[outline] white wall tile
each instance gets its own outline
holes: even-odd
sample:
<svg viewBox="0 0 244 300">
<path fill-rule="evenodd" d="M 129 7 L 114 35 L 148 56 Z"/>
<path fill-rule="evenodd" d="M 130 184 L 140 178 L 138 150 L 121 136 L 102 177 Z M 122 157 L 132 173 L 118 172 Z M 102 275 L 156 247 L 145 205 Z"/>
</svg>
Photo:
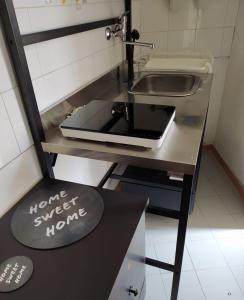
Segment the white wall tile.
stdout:
<svg viewBox="0 0 244 300">
<path fill-rule="evenodd" d="M 51 90 L 47 91 L 45 83 L 45 79 L 42 77 L 40 77 L 32 82 L 35 95 L 39 110 L 40 111 L 44 110 L 44 109 L 50 105 L 51 101 Z"/>
<path fill-rule="evenodd" d="M 109 70 L 122 61 L 123 57 L 122 45 L 115 40 L 107 41 L 104 36 L 104 28 L 58 39 L 36 45 L 24 47 L 38 104 L 39 110 L 44 111 L 95 78 Z M 41 176 L 33 148 L 27 149 L 32 145 L 32 140 L 25 116 L 16 84 L 2 35 L 0 32 L 0 93 L 4 93 L 0 98 L 0 118 L 1 128 L 5 129 L 0 132 L 1 140 L 7 141 L 0 144 L 0 182 L 4 184 L 3 200 L 0 205 L 0 216 L 8 209 L 33 185 L 38 181 Z M 122 0 L 96 1 L 91 0 L 84 4 L 81 9 L 74 4 L 75 0 L 67 0 L 67 5 L 60 5 L 60 1 L 54 0 L 49 3 L 44 0 L 15 0 L 16 13 L 20 29 L 22 34 L 93 21 L 119 16 L 124 11 L 124 4 Z M 80 174 L 92 184 L 97 181 L 103 176 L 106 169 L 110 164 L 86 161 L 87 170 Z M 14 193 L 11 186 L 15 187 Z M 98 56 L 105 60 L 101 61 Z"/>
<path fill-rule="evenodd" d="M 108 71 L 113 67 L 114 63 L 113 48 L 107 48 L 109 49 L 105 49 L 94 54 L 93 59 L 94 73 L 96 77 L 101 75 Z"/>
<path fill-rule="evenodd" d="M 225 57 L 226 56 L 230 56 L 232 47 L 233 37 L 234 31 L 234 27 L 229 27 L 231 28 L 223 28 L 223 38 L 222 43 L 221 56 Z"/>
<path fill-rule="evenodd" d="M 224 26 L 228 27 L 231 26 L 231 27 L 235 26 L 239 7 L 239 0 L 228 0 L 228 5 L 225 17 Z"/>
<path fill-rule="evenodd" d="M 244 2 L 240 0 L 240 7 L 238 15 L 237 24 L 235 31 L 231 55 L 229 63 L 221 109 L 221 110 L 215 144 L 219 152 L 239 180 L 244 186 L 244 178 L 243 167 L 244 163 L 243 156 L 244 142 L 242 129 L 244 122 L 243 114 L 244 108 L 244 103 L 243 99 L 244 91 L 243 79 L 244 69 L 243 59 L 244 47 L 244 37 L 243 33 L 244 23 Z M 231 117 L 229 116 L 231 111 Z"/>
<path fill-rule="evenodd" d="M 236 21 L 239 5 L 239 0 L 201 0 L 201 5 L 197 5 L 200 0 L 187 0 L 175 2 L 176 6 L 172 8 L 167 0 L 157 0 L 149 1 L 145 0 L 140 2 L 141 4 L 141 40 L 155 42 L 157 48 L 153 50 L 142 48 L 140 53 L 149 55 L 153 54 L 182 53 L 193 51 L 207 52 L 214 57 L 216 61 L 221 59 L 221 63 L 215 63 L 215 71 L 208 115 L 207 125 L 204 142 L 206 144 L 210 144 L 214 143 L 221 104 L 224 86 L 227 65 L 229 56 L 231 52 L 233 32 Z"/>
<path fill-rule="evenodd" d="M 48 7 L 52 6 L 63 5 L 61 1 L 62 0 L 13 0 L 13 3 L 15 8 L 32 7 Z M 66 0 L 64 5 L 72 5 L 76 4 L 76 0 Z M 94 0 L 96 2 L 100 0 Z M 94 2 L 92 1 L 87 1 L 90 2 Z M 112 0 L 107 0 L 110 1 Z"/>
<path fill-rule="evenodd" d="M 16 85 L 14 75 L 11 66 L 8 53 L 5 44 L 4 39 L 2 34 L 1 25 L 0 26 L 0 72 L 0 92 L 3 92 L 8 90 L 12 88 Z"/>
<path fill-rule="evenodd" d="M 15 8 L 31 7 L 36 5 L 37 6 L 41 6 L 45 4 L 45 0 L 13 0 L 13 4 Z"/>
<path fill-rule="evenodd" d="M 95 21 L 112 17 L 117 17 L 122 14 L 123 9 L 123 5 L 122 0 L 118 2 L 107 2 L 84 4 L 81 9 L 77 9 L 76 5 L 50 6 L 47 7 L 29 8 L 29 12 L 31 25 L 33 31 L 40 31 L 67 26 Z M 45 20 L 45 22 L 42 21 Z"/>
<path fill-rule="evenodd" d="M 219 57 L 221 54 L 221 50 L 223 34 L 223 29 L 221 28 L 217 28 L 213 29 L 200 29 L 196 31 L 196 49 L 208 51 L 215 57 Z"/>
<path fill-rule="evenodd" d="M 48 95 L 48 99 L 49 103 L 42 108 L 44 109 L 48 109 L 46 108 L 50 107 L 56 103 L 60 100 L 65 98 L 68 94 L 72 93 L 75 89 L 74 85 L 74 81 L 72 65 L 68 65 L 63 68 L 59 69 L 54 72 L 47 74 L 44 78 L 45 85 L 44 85 L 47 91 Z M 46 102 L 44 99 L 44 103 Z"/>
<path fill-rule="evenodd" d="M 167 31 L 165 32 L 161 32 L 143 33 L 141 36 L 140 41 L 143 42 L 143 41 L 147 42 L 151 42 L 155 43 L 155 48 L 153 51 L 153 53 L 160 53 L 165 52 L 167 51 L 168 41 L 168 33 Z M 143 54 L 151 54 L 152 52 L 152 50 L 150 48 L 142 47 L 141 50 Z"/>
<path fill-rule="evenodd" d="M 0 169 L 1 196 L 0 207 L 0 217 L 8 210 L 26 193 L 40 180 L 42 176 L 40 170 L 39 164 L 38 164 L 34 148 L 32 147 L 18 157 L 9 164 L 2 169 Z"/>
<path fill-rule="evenodd" d="M 15 10 L 18 23 L 21 35 L 22 34 L 26 34 L 31 32 L 32 31 L 31 26 L 30 20 L 29 18 L 28 9 L 19 9 Z"/>
<path fill-rule="evenodd" d="M 113 17 L 117 17 L 121 15 L 124 11 L 124 4 L 121 0 L 117 2 L 104 2 L 98 3 L 100 2 L 84 5 L 80 11 L 83 15 L 79 16 L 79 20 L 83 20 L 85 22 L 90 22 Z"/>
<path fill-rule="evenodd" d="M 38 31 L 42 31 L 54 28 L 62 27 L 77 24 L 78 16 L 78 14 L 76 8 L 72 6 L 57 6 L 53 7 L 46 7 L 30 8 L 29 11 L 30 20 L 32 31 L 36 32 Z M 45 22 L 42 21 L 45 20 Z"/>
<path fill-rule="evenodd" d="M 71 63 L 72 62 L 82 59 L 90 55 L 94 51 L 93 46 L 93 41 L 91 38 L 91 32 L 84 32 L 78 34 L 72 35 L 68 37 L 69 53 Z M 104 37 L 104 33 L 102 36 Z"/>
<path fill-rule="evenodd" d="M 37 46 L 35 45 L 29 45 L 24 48 L 27 61 L 30 73 L 32 79 L 35 79 L 41 76 L 42 74 L 41 68 L 38 56 L 37 50 Z"/>
<path fill-rule="evenodd" d="M 182 9 L 174 10 L 170 10 L 169 17 L 169 30 L 176 30 L 191 29 L 195 29 L 197 24 L 197 18 L 198 14 L 197 9 L 196 9 L 194 4 L 194 0 L 190 0 L 186 1 L 184 6 Z"/>
<path fill-rule="evenodd" d="M 141 11 L 142 5 L 141 1 L 137 1 L 133 0 L 132 3 L 132 25 L 133 29 L 137 29 L 137 30 L 141 31 Z"/>
<path fill-rule="evenodd" d="M 84 59 L 73 64 L 72 63 L 73 81 L 74 85 L 74 89 L 78 89 L 89 82 L 93 79 L 95 75 L 94 74 L 92 57 L 90 56 L 85 58 Z M 85 69 L 85 73 L 84 71 Z"/>
<path fill-rule="evenodd" d="M 3 97 L 4 103 L 9 116 L 10 121 L 12 125 L 21 152 L 23 152 L 29 148 L 33 143 L 32 137 L 30 131 L 27 120 L 21 100 L 21 98 L 19 92 L 17 88 L 14 89 L 7 92 L 2 95 Z"/>
<path fill-rule="evenodd" d="M 200 28 L 208 28 L 223 27 L 224 25 L 225 16 L 227 8 L 228 0 L 206 0 L 204 1 L 208 1 L 208 5 L 206 9 L 201 10 L 199 15 L 197 27 Z"/>
<path fill-rule="evenodd" d="M 194 50 L 195 44 L 196 31 L 194 30 L 185 30 L 183 31 L 169 31 L 168 36 L 168 51 L 179 52 L 179 51 L 188 49 Z"/>
<path fill-rule="evenodd" d="M 116 45 L 114 44 L 120 40 L 118 39 L 112 38 L 109 40 L 108 41 L 105 37 L 105 27 L 91 31 L 90 34 L 90 38 L 92 46 L 92 53 L 98 52 L 99 51 L 110 47 Z"/>
<path fill-rule="evenodd" d="M 0 168 L 1 168 L 12 160 L 18 155 L 20 154 L 20 150 L 17 141 L 12 127 L 2 98 L 0 94 L 0 142 L 1 140 L 0 147 Z"/>
<path fill-rule="evenodd" d="M 71 63 L 70 53 L 69 40 L 66 36 L 62 38 L 56 39 L 40 43 L 37 46 L 38 57 L 39 57 L 42 73 L 45 74 L 49 73 L 64 66 Z"/>
<path fill-rule="evenodd" d="M 121 45 L 120 43 L 115 46 L 115 51 L 113 51 L 114 59 L 114 65 L 118 65 L 118 64 L 122 63 L 123 60 L 125 60 L 124 49 L 123 45 Z"/>
<path fill-rule="evenodd" d="M 142 0 L 142 32 L 145 33 L 145 32 L 164 31 L 168 30 L 168 17 L 169 19 L 168 10 L 168 6 L 167 1 L 163 0 L 152 0 L 150 1 L 146 0 Z"/>
<path fill-rule="evenodd" d="M 212 86 L 210 99 L 208 116 L 208 120 L 206 128 L 206 133 L 205 144 L 209 144 L 213 143 L 216 133 L 218 121 L 220 110 L 223 93 L 226 75 L 228 63 L 228 59 L 226 58 L 219 58 L 214 60 L 214 76 Z"/>
</svg>

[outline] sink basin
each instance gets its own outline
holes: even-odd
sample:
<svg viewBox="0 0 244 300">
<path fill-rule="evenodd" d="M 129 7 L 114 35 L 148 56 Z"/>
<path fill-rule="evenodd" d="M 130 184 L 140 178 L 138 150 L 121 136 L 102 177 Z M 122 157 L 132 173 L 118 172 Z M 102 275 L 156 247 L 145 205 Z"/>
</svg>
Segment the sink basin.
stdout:
<svg viewBox="0 0 244 300">
<path fill-rule="evenodd" d="M 161 96 L 184 97 L 189 96 L 195 94 L 199 88 L 201 81 L 200 77 L 194 75 L 188 74 L 150 74 L 144 76 L 135 83 L 130 92 L 135 95 L 148 95 Z"/>
</svg>

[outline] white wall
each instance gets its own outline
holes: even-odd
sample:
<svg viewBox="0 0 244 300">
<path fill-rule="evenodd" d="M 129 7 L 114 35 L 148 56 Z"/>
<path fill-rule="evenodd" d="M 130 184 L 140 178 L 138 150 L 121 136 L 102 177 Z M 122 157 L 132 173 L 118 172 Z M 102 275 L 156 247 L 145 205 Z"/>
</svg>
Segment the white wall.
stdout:
<svg viewBox="0 0 244 300">
<path fill-rule="evenodd" d="M 105 28 L 94 30 L 61 38 L 25 47 L 25 49 L 36 95 L 38 106 L 41 113 L 60 102 L 69 95 L 77 91 L 93 80 L 99 77 L 120 63 L 123 59 L 122 46 L 118 39 L 107 41 L 105 38 Z M 66 0 L 64 6 L 62 0 L 14 0 L 15 7 L 20 29 L 22 34 L 41 31 L 56 28 L 95 21 L 113 17 L 118 17 L 124 10 L 124 5 L 122 0 L 87 0 L 83 5 L 81 0 L 80 5 L 76 6 L 76 0 Z"/>
<path fill-rule="evenodd" d="M 93 80 L 104 74 L 122 61 L 122 48 L 118 41 L 106 41 L 104 37 L 104 29 L 95 30 L 25 47 L 26 54 L 40 111 L 43 112 L 69 95 L 80 89 Z M 41 179 L 41 174 L 34 148 L 33 143 L 24 112 L 19 93 L 9 60 L 2 34 L 0 31 L 0 158 L 0 217 L 14 204 L 34 185 Z M 22 34 L 104 19 L 115 16 L 119 16 L 123 10 L 123 0 L 96 0 L 80 1 L 80 5 L 76 5 L 77 0 L 66 0 L 64 6 L 61 0 L 13 0 L 19 24 Z M 104 162 L 97 162 L 81 159 L 73 159 L 69 157 L 60 156 L 56 170 L 57 178 L 74 180 L 73 174 L 76 174 L 75 181 L 95 185 L 111 164 Z"/>
<path fill-rule="evenodd" d="M 219 112 L 224 84 L 227 64 L 231 49 L 233 35 L 236 17 L 239 5 L 239 0 L 204 0 L 204 9 L 199 9 L 197 0 L 173 0 L 176 5 L 173 9 L 170 5 L 170 0 L 134 0 L 134 6 L 137 12 L 134 12 L 135 26 L 141 28 L 141 40 L 156 43 L 156 48 L 153 53 L 182 52 L 196 50 L 206 50 L 211 52 L 215 59 L 215 63 L 214 67 L 215 75 L 211 97 L 205 141 L 208 144 L 213 143 L 215 137 Z M 143 53 L 152 53 L 151 50 L 143 49 Z"/>
<path fill-rule="evenodd" d="M 231 169 L 244 186 L 244 2 L 241 0 L 236 29 L 229 65 L 226 79 L 222 105 L 220 115 L 215 144 L 217 149 Z"/>
<path fill-rule="evenodd" d="M 2 34 L 2 29 L 0 26 L 0 112 L 0 217 L 30 189 L 34 185 L 40 180 L 41 175 L 34 148 L 32 145 L 33 143 L 27 123 L 20 97 L 14 78 L 4 41 Z"/>
</svg>

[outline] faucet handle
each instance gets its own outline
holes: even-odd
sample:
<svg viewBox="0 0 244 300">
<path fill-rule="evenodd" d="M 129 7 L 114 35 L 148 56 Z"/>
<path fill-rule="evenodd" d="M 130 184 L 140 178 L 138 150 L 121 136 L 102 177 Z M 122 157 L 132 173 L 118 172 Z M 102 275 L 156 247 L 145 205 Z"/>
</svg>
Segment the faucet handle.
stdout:
<svg viewBox="0 0 244 300">
<path fill-rule="evenodd" d="M 136 40 L 139 40 L 140 36 L 140 34 L 138 30 L 134 29 L 133 29 L 131 33 L 131 37 L 133 42 Z"/>
<path fill-rule="evenodd" d="M 126 11 L 120 16 L 120 20 L 121 19 L 125 16 L 127 16 L 130 12 L 131 11 Z"/>
</svg>

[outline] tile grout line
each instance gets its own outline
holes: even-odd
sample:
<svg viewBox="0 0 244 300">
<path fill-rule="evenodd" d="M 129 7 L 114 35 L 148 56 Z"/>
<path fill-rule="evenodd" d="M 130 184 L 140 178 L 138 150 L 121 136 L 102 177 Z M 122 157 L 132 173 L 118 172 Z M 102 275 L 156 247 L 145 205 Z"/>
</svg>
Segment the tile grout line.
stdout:
<svg viewBox="0 0 244 300">
<path fill-rule="evenodd" d="M 206 296 L 202 285 L 199 277 L 197 273 L 197 271 L 192 258 L 189 251 L 187 247 L 187 243 L 185 247 L 186 248 L 189 255 L 190 259 L 191 262 L 193 267 L 193 271 L 196 276 L 201 289 L 204 297 L 205 299 L 206 300 L 207 300 L 207 296 Z"/>
</svg>

